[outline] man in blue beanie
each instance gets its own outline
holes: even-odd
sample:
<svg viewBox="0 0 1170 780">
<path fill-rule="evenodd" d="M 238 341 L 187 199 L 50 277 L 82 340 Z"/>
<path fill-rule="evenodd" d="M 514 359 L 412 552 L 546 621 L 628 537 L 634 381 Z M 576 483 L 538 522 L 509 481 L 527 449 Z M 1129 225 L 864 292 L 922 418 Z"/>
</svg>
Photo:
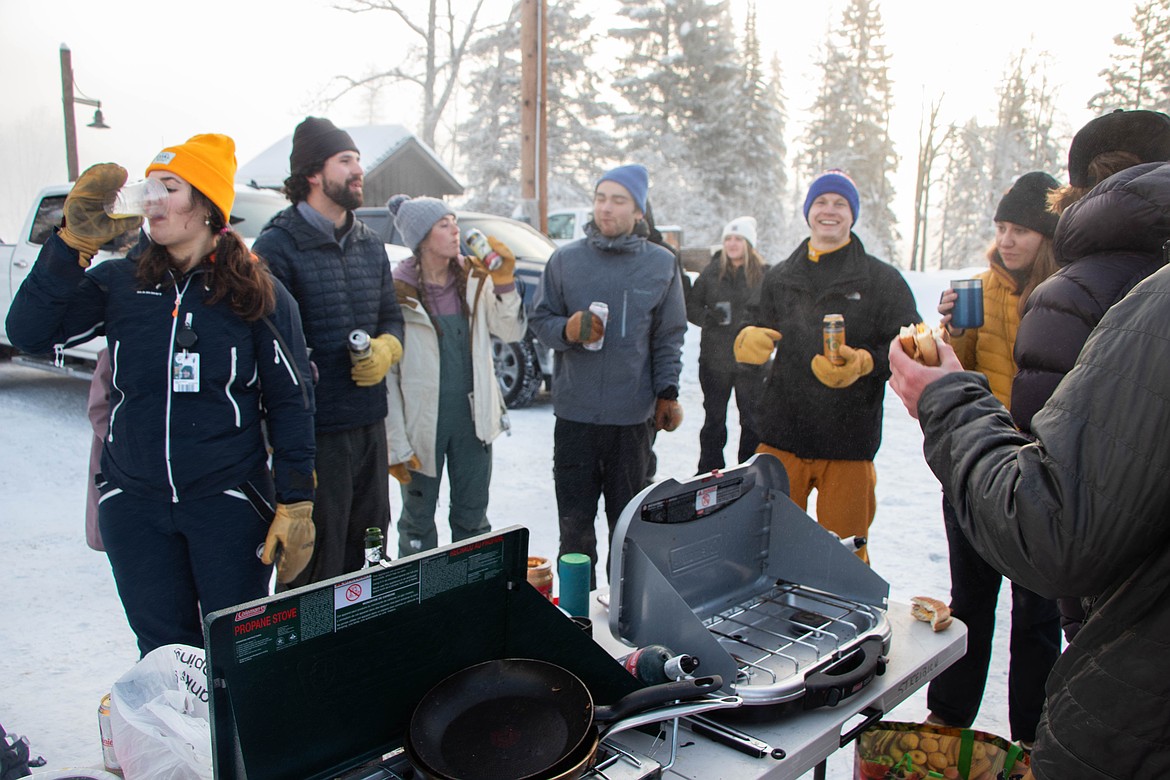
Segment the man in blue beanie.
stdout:
<svg viewBox="0 0 1170 780">
<path fill-rule="evenodd" d="M 598 499 L 604 494 L 607 519 L 611 535 L 622 510 L 644 485 L 651 444 L 651 418 L 656 430 L 674 431 L 683 420 L 678 395 L 682 343 L 687 325 L 680 272 L 673 254 L 639 235 L 647 204 L 648 172 L 638 163 L 616 167 L 601 176 L 595 188 L 593 219 L 585 228 L 586 237 L 556 250 L 547 263 L 529 323 L 543 344 L 554 350 L 553 399 L 556 421 L 554 435 L 554 475 L 560 527 L 560 554 L 575 552 L 591 556 L 591 587 L 596 585 L 597 538 L 594 530 Z"/>
<path fill-rule="evenodd" d="M 746 318 L 753 324 L 741 329 L 733 347 L 738 362 L 762 366 L 775 354 L 768 381 L 760 395 L 755 422 L 762 444 L 756 449 L 780 458 L 789 474 L 791 499 L 804 509 L 813 487 L 817 490 L 817 520 L 840 537 L 867 537 L 876 512 L 874 457 L 880 443 L 884 389 L 889 376 L 888 345 L 903 325 L 920 322 L 911 290 L 898 270 L 868 253 L 852 229 L 861 207 L 857 188 L 845 172 L 832 169 L 813 179 L 803 209 L 811 234 L 786 261 L 772 267 L 764 277 L 758 305 Z M 844 316 L 845 337 L 837 355 L 826 356 L 823 326 L 827 314 Z M 867 549 L 862 545 L 857 555 L 868 562 Z"/>
</svg>

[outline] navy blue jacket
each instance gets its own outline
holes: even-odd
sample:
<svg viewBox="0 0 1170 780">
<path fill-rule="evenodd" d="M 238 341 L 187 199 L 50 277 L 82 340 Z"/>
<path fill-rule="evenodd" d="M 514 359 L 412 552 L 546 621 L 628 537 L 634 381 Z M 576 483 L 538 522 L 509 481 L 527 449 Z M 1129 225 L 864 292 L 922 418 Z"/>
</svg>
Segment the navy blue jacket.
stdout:
<svg viewBox="0 0 1170 780">
<path fill-rule="evenodd" d="M 136 250 L 128 257 L 96 264 L 87 271 L 78 266 L 78 254 L 55 235 L 45 243 L 35 265 L 14 298 L 7 320 L 7 332 L 18 349 L 35 354 L 50 352 L 104 334 L 108 340 L 112 371 L 110 425 L 102 457 L 102 474 L 112 485 L 136 495 L 171 501 L 202 498 L 229 490 L 266 474 L 268 455 L 262 420 L 267 422 L 278 503 L 313 500 L 314 437 L 312 424 L 313 396 L 299 314 L 290 294 L 277 282 L 275 312 L 255 322 L 245 322 L 223 300 L 209 306 L 203 280 L 210 270 L 200 265 L 178 280 L 177 287 L 142 289 L 135 275 Z M 174 392 L 171 379 L 177 332 L 188 322 L 197 337 L 191 351 L 199 355 L 199 392 Z"/>
<path fill-rule="evenodd" d="M 1127 295 L 1134 286 L 1166 263 L 1161 242 L 1170 226 L 1170 164 L 1150 163 L 1131 167 L 1105 180 L 1063 214 L 1055 234 L 1053 247 L 1060 270 L 1037 287 L 1029 297 L 1017 334 L 1013 355 L 1018 368 L 1012 385 L 1011 412 L 1021 430 L 1030 432 L 1032 419 L 1072 368 L 1089 335 L 1110 307 Z"/>
<path fill-rule="evenodd" d="M 390 266 L 382 239 L 357 218 L 343 246 L 305 220 L 294 205 L 278 213 L 263 230 L 252 250 L 266 260 L 275 275 L 282 281 L 298 304 L 311 357 L 318 370 L 316 428 L 322 432 L 339 432 L 363 427 L 385 419 L 388 411 L 385 383 L 359 388 L 352 379 L 347 342 L 349 333 L 357 327 L 366 330 L 372 338 L 389 332 L 402 342 L 404 335 L 403 317 L 398 305 Z"/>
</svg>

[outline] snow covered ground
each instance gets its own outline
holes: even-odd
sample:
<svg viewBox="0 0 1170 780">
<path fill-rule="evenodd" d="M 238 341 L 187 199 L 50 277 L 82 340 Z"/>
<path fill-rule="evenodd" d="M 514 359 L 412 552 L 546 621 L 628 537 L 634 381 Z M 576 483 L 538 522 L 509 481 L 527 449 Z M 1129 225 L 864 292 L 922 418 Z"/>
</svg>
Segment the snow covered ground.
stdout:
<svg viewBox="0 0 1170 780">
<path fill-rule="evenodd" d="M 110 685 L 138 659 L 134 638 L 127 626 L 105 556 L 86 547 L 84 535 L 84 482 L 91 434 L 85 412 L 88 382 L 9 363 L 0 363 L 0 597 L 0 723 L 10 732 L 27 735 L 35 752 L 46 756 L 49 768 L 100 766 L 101 754 L 96 718 L 97 704 Z M 883 442 L 877 458 L 878 510 L 869 545 L 874 567 L 891 585 L 891 599 L 903 603 L 914 594 L 949 598 L 949 575 L 938 484 L 922 459 L 920 430 L 893 393 L 888 391 Z M 518 523 L 530 527 L 532 554 L 555 556 L 558 537 L 551 465 L 553 418 L 550 399 L 543 395 L 532 408 L 510 412 L 513 433 L 496 441 L 490 516 L 496 528 Z M 697 379 L 698 329 L 691 328 L 687 337 L 681 395 L 686 417 L 679 430 L 658 438 L 659 476 L 692 475 L 698 460 L 698 432 L 702 422 L 702 398 Z M 1000 620 L 987 690 L 975 727 L 1007 736 L 1007 653 L 1008 597 L 1004 587 L 999 604 Z M 955 273 L 906 273 L 926 321 L 936 321 L 935 302 Z M 919 722 L 927 715 L 924 689 L 886 717 Z M 852 778 L 852 752 L 842 750 L 830 760 L 829 778 Z M 732 463 L 737 437 L 733 434 L 727 450 Z M 396 490 L 391 491 L 396 514 L 401 505 Z M 604 520 L 598 520 L 598 537 L 605 539 Z M 440 521 L 440 543 L 450 540 Z M 397 549 L 393 530 L 388 549 Z"/>
</svg>

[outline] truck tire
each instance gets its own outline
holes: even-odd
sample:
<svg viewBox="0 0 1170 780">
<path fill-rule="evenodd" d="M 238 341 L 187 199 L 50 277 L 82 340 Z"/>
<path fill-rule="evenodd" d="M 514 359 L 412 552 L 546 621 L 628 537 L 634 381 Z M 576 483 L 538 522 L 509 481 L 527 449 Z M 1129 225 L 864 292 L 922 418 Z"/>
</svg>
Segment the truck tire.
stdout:
<svg viewBox="0 0 1170 780">
<path fill-rule="evenodd" d="M 521 341 L 506 343 L 493 336 L 492 341 L 493 359 L 495 370 L 505 405 L 511 409 L 524 408 L 531 404 L 542 386 L 543 378 L 534 347 L 531 340 L 531 335 L 527 334 Z"/>
</svg>

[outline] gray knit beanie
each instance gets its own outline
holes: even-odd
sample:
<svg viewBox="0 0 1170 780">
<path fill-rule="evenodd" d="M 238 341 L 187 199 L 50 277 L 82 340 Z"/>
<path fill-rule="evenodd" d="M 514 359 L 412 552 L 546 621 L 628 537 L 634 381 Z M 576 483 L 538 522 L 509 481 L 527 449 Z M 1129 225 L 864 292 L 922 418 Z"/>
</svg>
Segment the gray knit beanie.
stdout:
<svg viewBox="0 0 1170 780">
<path fill-rule="evenodd" d="M 427 236 L 435 224 L 446 216 L 455 214 L 453 210 L 442 201 L 432 197 L 420 197 L 407 200 L 399 205 L 395 219 L 395 226 L 410 249 L 417 255 L 418 247 Z"/>
</svg>

